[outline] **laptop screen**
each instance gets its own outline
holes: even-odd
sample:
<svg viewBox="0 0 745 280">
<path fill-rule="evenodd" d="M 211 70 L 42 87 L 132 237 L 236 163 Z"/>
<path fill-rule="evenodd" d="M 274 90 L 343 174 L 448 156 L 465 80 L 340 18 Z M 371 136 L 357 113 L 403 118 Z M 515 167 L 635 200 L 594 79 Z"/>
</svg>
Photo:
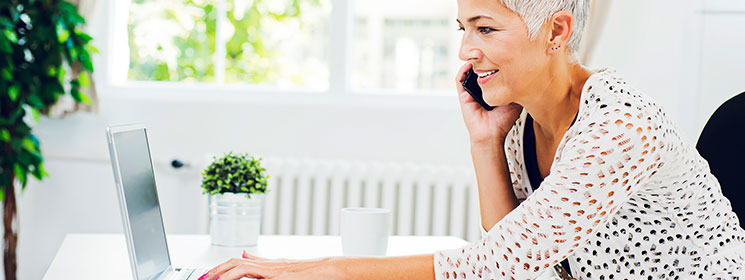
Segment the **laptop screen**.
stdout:
<svg viewBox="0 0 745 280">
<path fill-rule="evenodd" d="M 112 156 L 115 152 L 122 187 L 123 201 L 126 206 L 126 217 L 129 221 L 134 252 L 133 251 L 136 267 L 137 279 L 151 279 L 168 268 L 170 263 L 161 214 L 148 142 L 145 129 L 140 128 L 134 130 L 115 132 L 111 134 L 111 142 Z"/>
</svg>

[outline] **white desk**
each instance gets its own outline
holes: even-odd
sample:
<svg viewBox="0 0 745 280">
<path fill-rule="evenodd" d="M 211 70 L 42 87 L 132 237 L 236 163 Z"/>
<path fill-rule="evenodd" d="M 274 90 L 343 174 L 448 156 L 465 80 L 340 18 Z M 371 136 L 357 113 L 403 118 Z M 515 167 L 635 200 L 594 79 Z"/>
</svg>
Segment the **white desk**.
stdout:
<svg viewBox="0 0 745 280">
<path fill-rule="evenodd" d="M 209 235 L 168 235 L 168 243 L 172 264 L 178 267 L 198 267 L 209 268 L 235 257 L 240 257 L 243 249 L 259 257 L 272 258 L 303 259 L 341 255 L 341 242 L 339 236 L 259 236 L 258 247 L 236 248 L 211 246 Z M 65 238 L 43 279 L 47 280 L 68 279 L 132 279 L 128 255 L 123 234 L 68 234 Z M 468 243 L 458 237 L 430 236 L 391 236 L 387 252 L 389 256 L 411 255 L 432 253 L 437 250 L 457 248 Z"/>
</svg>

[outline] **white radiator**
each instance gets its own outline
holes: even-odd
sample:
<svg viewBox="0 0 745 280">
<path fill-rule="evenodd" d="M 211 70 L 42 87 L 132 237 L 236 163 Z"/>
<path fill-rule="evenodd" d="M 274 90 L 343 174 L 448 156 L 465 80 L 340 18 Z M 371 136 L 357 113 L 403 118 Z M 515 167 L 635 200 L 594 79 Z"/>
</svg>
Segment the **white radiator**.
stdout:
<svg viewBox="0 0 745 280">
<path fill-rule="evenodd" d="M 452 235 L 471 241 L 480 239 L 480 218 L 475 179 L 472 168 L 352 161 L 295 159 L 266 158 L 262 161 L 269 175 L 265 212 L 263 216 L 262 234 L 327 235 L 338 235 L 339 209 L 346 207 L 379 207 L 391 209 L 393 214 L 393 235 Z"/>
</svg>

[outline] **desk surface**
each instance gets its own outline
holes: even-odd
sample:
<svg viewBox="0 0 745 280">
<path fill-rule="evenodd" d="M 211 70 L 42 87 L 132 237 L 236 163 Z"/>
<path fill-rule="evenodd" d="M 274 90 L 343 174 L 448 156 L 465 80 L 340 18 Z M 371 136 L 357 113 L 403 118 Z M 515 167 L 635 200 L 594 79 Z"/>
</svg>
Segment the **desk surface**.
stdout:
<svg viewBox="0 0 745 280">
<path fill-rule="evenodd" d="M 305 259 L 341 255 L 341 242 L 339 236 L 260 236 L 257 247 L 223 247 L 211 246 L 209 235 L 169 235 L 167 239 L 172 263 L 176 267 L 197 267 L 210 268 L 234 257 L 240 257 L 243 250 L 258 256 L 268 258 Z M 126 244 L 122 234 L 68 234 L 65 238 L 43 279 L 47 280 L 68 279 L 132 279 Z M 468 243 L 458 237 L 438 236 L 390 236 L 387 256 L 426 254 L 445 249 L 457 248 Z"/>
</svg>

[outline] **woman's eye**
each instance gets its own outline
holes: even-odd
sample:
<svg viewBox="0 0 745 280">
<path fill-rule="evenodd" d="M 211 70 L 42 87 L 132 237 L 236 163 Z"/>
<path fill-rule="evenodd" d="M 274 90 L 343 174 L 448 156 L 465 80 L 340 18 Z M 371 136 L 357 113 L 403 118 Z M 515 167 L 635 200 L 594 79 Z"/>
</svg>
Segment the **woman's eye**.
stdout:
<svg viewBox="0 0 745 280">
<path fill-rule="evenodd" d="M 460 26 L 460 28 L 459 26 L 457 30 L 460 31 L 465 31 L 464 27 Z"/>
<path fill-rule="evenodd" d="M 478 31 L 483 34 L 488 34 L 494 31 L 496 31 L 496 29 L 488 27 L 478 27 Z"/>
</svg>

